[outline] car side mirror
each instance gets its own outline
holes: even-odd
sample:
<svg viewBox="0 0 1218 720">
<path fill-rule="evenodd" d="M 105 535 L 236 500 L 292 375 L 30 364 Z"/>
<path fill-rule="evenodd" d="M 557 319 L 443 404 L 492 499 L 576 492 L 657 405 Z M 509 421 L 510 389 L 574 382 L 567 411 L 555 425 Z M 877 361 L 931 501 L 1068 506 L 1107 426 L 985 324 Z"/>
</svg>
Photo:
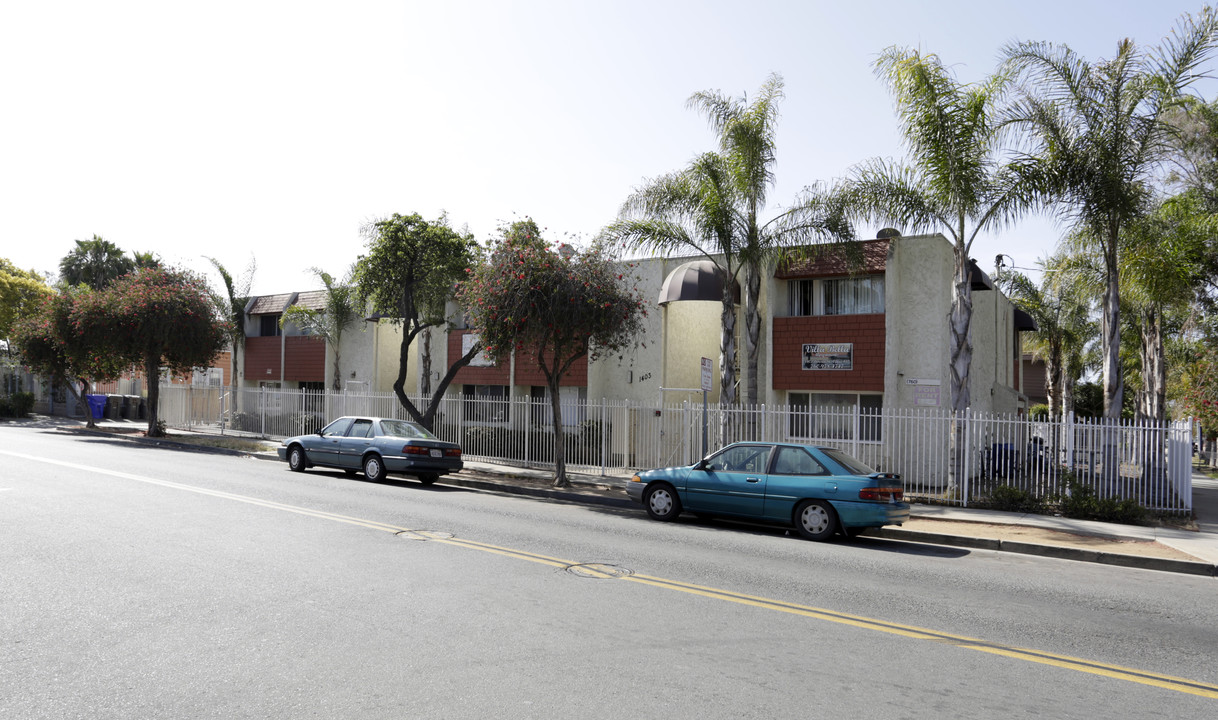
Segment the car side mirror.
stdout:
<svg viewBox="0 0 1218 720">
<path fill-rule="evenodd" d="M 708 466 L 708 461 L 704 458 L 699 460 L 694 467 L 695 470 L 706 470 Z"/>
</svg>

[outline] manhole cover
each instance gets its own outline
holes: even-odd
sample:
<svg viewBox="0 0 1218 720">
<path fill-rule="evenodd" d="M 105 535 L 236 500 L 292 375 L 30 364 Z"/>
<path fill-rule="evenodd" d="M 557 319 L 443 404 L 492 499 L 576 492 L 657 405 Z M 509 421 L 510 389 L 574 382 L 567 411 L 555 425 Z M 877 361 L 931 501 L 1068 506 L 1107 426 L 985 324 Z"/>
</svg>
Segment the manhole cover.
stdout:
<svg viewBox="0 0 1218 720">
<path fill-rule="evenodd" d="M 611 579 L 627 577 L 633 574 L 632 570 L 610 564 L 598 563 L 586 563 L 566 566 L 566 571 L 579 577 L 597 579 Z"/>
<path fill-rule="evenodd" d="M 396 533 L 396 536 L 404 539 L 417 541 L 436 540 L 450 539 L 454 537 L 452 533 L 436 531 L 422 530 L 406 530 Z"/>
</svg>

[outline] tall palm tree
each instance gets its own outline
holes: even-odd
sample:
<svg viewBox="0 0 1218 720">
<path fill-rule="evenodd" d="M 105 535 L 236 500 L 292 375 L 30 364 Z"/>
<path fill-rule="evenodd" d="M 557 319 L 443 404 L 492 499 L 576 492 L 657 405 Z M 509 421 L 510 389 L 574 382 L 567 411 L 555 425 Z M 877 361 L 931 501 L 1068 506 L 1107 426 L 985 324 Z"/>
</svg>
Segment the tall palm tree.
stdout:
<svg viewBox="0 0 1218 720">
<path fill-rule="evenodd" d="M 856 167 L 846 183 L 855 213 L 868 220 L 890 223 L 907 230 L 944 232 L 953 242 L 954 268 L 950 322 L 950 362 L 952 407 L 957 412 L 970 408 L 969 378 L 972 356 L 970 328 L 973 311 L 969 256 L 977 234 L 1009 225 L 1038 200 L 1042 182 L 1022 165 L 1003 164 L 998 106 L 1009 82 L 1007 76 L 997 73 L 979 84 L 960 84 L 936 55 L 894 46 L 885 50 L 875 64 L 875 72 L 890 88 L 909 157 L 909 165 L 874 158 Z"/>
<path fill-rule="evenodd" d="M 1168 112 L 1178 105 L 1184 92 L 1199 76 L 1194 72 L 1212 53 L 1218 32 L 1218 18 L 1211 8 L 1204 8 L 1197 16 L 1183 15 L 1172 34 L 1158 46 L 1143 51 L 1130 39 L 1120 41 L 1112 58 L 1091 63 L 1066 46 L 1043 42 L 1020 42 L 1007 46 L 1005 67 L 1022 79 L 1025 90 L 1013 106 L 1012 122 L 1025 132 L 1031 144 L 1029 162 L 1053 178 L 1060 212 L 1075 224 L 1086 225 L 1101 244 L 1106 282 L 1102 303 L 1102 331 L 1105 416 L 1120 416 L 1124 387 L 1120 364 L 1120 239 L 1123 230 L 1152 205 L 1151 182 L 1171 151 L 1175 129 L 1168 121 Z"/>
<path fill-rule="evenodd" d="M 70 286 L 84 284 L 95 290 L 103 290 L 114 280 L 135 268 L 134 261 L 126 256 L 118 246 L 94 234 L 90 240 L 75 240 L 76 247 L 60 261 L 61 280 Z"/>
<path fill-rule="evenodd" d="M 735 334 L 736 314 L 733 288 L 740 273 L 741 240 L 735 231 L 736 211 L 740 204 L 736 186 L 731 182 L 731 170 L 726 159 L 717 153 L 707 153 L 695 159 L 686 169 L 657 178 L 634 193 L 624 202 L 620 214 L 621 219 L 601 231 L 607 239 L 632 248 L 644 248 L 659 252 L 693 250 L 713 262 L 722 285 L 722 301 L 720 347 L 720 406 L 725 408 L 735 404 Z"/>
<path fill-rule="evenodd" d="M 212 292 L 220 316 L 225 320 L 224 326 L 231 346 L 230 365 L 230 384 L 233 409 L 236 410 L 239 399 L 237 392 L 238 382 L 239 354 L 243 350 L 245 341 L 244 312 L 249 299 L 256 267 L 256 259 L 252 256 L 245 271 L 239 278 L 235 278 L 218 260 L 212 257 L 206 257 L 220 275 L 223 286 L 224 293 Z"/>
<path fill-rule="evenodd" d="M 334 371 L 332 385 L 334 391 L 342 390 L 341 377 L 341 341 L 344 330 L 362 318 L 362 305 L 357 298 L 356 290 L 351 281 L 351 270 L 343 280 L 337 280 L 327 273 L 317 268 L 311 268 L 311 272 L 323 283 L 325 296 L 324 306 L 321 310 L 295 305 L 286 309 L 280 319 L 281 327 L 291 322 L 322 338 L 334 351 Z"/>
<path fill-rule="evenodd" d="M 774 184 L 775 134 L 779 100 L 783 99 L 781 76 L 772 73 L 751 103 L 747 97 L 730 98 L 714 90 L 692 94 L 687 105 L 704 115 L 718 136 L 719 152 L 703 154 L 682 171 L 661 178 L 634 193 L 621 208 L 620 221 L 608 227 L 606 233 L 629 246 L 663 252 L 691 249 L 715 262 L 724 285 L 720 356 L 720 401 L 723 406 L 735 404 L 735 315 L 733 286 L 744 273 L 746 381 L 745 402 L 751 406 L 758 403 L 758 363 L 761 320 L 759 306 L 762 267 L 790 247 L 819 240 L 847 240 L 854 234 L 844 217 L 839 199 L 831 194 L 806 190 L 791 207 L 764 221 L 762 217 L 769 189 Z"/>
</svg>

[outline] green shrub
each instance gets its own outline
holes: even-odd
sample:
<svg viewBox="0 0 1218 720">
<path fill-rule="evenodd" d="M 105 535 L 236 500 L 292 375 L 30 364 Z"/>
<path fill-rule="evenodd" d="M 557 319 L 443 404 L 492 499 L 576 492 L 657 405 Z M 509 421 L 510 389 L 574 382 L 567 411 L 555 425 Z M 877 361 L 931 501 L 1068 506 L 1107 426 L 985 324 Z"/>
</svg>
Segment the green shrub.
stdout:
<svg viewBox="0 0 1218 720">
<path fill-rule="evenodd" d="M 0 416 L 15 417 L 26 417 L 33 408 L 35 404 L 35 397 L 33 393 L 29 392 L 19 392 L 6 396 L 0 397 Z"/>
<path fill-rule="evenodd" d="M 1049 420 L 1049 405 L 1041 403 L 1033 405 L 1028 409 L 1028 414 L 1031 419 L 1036 420 Z"/>
<path fill-rule="evenodd" d="M 1102 498 L 1097 496 L 1094 488 L 1080 482 L 1072 476 L 1067 476 L 1067 493 L 1053 498 L 1063 516 L 1076 519 L 1096 520 L 1126 524 L 1148 524 L 1148 511 L 1134 499 L 1128 498 L 1121 500 L 1112 497 Z"/>
<path fill-rule="evenodd" d="M 1026 491 L 1004 484 L 994 488 L 987 501 L 982 503 L 986 508 L 1003 511 L 1041 514 L 1045 511 L 1044 503 L 1041 499 Z"/>
</svg>

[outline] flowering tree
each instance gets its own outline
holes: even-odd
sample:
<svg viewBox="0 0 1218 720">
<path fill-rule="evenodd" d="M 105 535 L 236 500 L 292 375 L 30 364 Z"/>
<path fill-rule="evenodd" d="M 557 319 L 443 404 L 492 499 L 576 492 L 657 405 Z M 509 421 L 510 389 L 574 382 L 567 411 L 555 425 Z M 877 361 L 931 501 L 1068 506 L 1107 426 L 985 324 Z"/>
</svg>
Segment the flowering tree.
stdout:
<svg viewBox="0 0 1218 720">
<path fill-rule="evenodd" d="M 6 258 L 0 258 L 0 339 L 6 337 L 16 321 L 37 312 L 43 298 L 53 294 L 53 290 L 48 286 L 42 276 L 32 270 L 26 271 L 19 268 Z"/>
<path fill-rule="evenodd" d="M 478 330 L 486 353 L 498 362 L 508 359 L 516 349 L 522 351 L 517 360 L 532 356 L 543 373 L 549 390 L 555 437 L 555 487 L 570 485 L 565 472 L 565 446 L 559 398 L 560 381 L 576 360 L 587 355 L 592 361 L 605 354 L 619 352 L 631 345 L 641 330 L 642 318 L 646 313 L 638 289 L 628 289 L 625 276 L 601 244 L 565 258 L 541 239 L 537 226 L 530 218 L 510 225 L 491 250 L 490 261 L 478 266 L 459 290 L 458 298 L 469 313 L 471 326 Z"/>
<path fill-rule="evenodd" d="M 215 305 L 202 279 L 185 271 L 152 267 L 117 278 L 104 292 L 81 295 L 70 315 L 71 328 L 74 335 L 106 361 L 138 366 L 143 369 L 148 380 L 148 436 L 158 436 L 163 433 L 157 425 L 160 367 L 166 367 L 174 373 L 190 372 L 194 367 L 207 366 L 224 347 L 225 335 L 223 322 L 215 316 Z"/>
<path fill-rule="evenodd" d="M 54 382 L 80 383 L 79 402 L 89 428 L 94 426 L 92 415 L 84 402 L 89 380 L 102 381 L 116 379 L 129 364 L 102 349 L 100 339 L 92 332 L 81 332 L 82 327 L 73 322 L 73 316 L 79 303 L 94 294 L 84 285 L 46 296 L 36 313 L 16 324 L 12 338 L 22 362 L 37 374 Z"/>
</svg>

